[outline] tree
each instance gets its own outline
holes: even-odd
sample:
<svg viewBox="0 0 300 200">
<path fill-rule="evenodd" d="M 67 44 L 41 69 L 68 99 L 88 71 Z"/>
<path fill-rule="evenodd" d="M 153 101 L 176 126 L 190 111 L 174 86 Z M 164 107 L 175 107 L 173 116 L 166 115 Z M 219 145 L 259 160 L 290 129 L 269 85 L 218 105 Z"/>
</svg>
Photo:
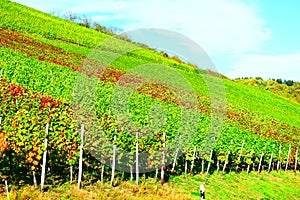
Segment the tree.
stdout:
<svg viewBox="0 0 300 200">
<path fill-rule="evenodd" d="M 288 86 L 292 86 L 294 83 L 294 81 L 292 80 L 288 80 L 286 81 L 285 79 L 284 83 Z"/>
<path fill-rule="evenodd" d="M 124 30 L 121 29 L 116 27 L 106 27 L 99 24 L 95 22 L 94 21 L 93 28 L 96 30 L 100 32 L 112 35 L 116 35 Z M 128 37 L 124 35 L 123 36 L 119 35 L 120 37 L 124 37 L 124 38 L 128 39 Z"/>
<path fill-rule="evenodd" d="M 91 18 L 88 18 L 84 16 L 83 18 L 80 18 L 80 20 L 79 24 L 88 28 L 91 28 L 92 26 L 92 22 Z"/>
<path fill-rule="evenodd" d="M 276 82 L 280 84 L 284 83 L 283 82 L 282 79 L 277 79 Z"/>
<path fill-rule="evenodd" d="M 98 31 L 104 33 L 108 32 L 107 31 L 107 28 L 106 27 L 101 25 L 97 23 L 94 23 L 93 28 Z"/>
<path fill-rule="evenodd" d="M 70 11 L 68 12 L 67 12 L 64 14 L 63 15 L 64 18 L 69 21 L 74 22 L 75 22 L 76 19 L 78 19 L 77 15 L 74 13 Z"/>
</svg>

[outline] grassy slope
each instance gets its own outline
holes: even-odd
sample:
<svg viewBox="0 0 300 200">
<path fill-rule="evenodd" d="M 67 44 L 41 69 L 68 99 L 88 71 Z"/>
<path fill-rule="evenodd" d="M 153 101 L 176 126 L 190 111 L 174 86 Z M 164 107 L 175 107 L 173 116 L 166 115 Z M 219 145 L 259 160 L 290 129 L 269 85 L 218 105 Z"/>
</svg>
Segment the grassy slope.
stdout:
<svg viewBox="0 0 300 200">
<path fill-rule="evenodd" d="M 0 26 L 14 29 L 29 36 L 61 48 L 68 52 L 75 52 L 87 56 L 91 48 L 109 36 L 97 32 L 71 23 L 67 23 L 63 20 L 51 16 L 14 3 L 5 4 L 0 3 Z M 273 94 L 256 88 L 239 84 L 229 80 L 224 81 L 229 109 L 239 112 L 243 110 L 248 110 L 258 118 L 275 119 L 290 126 L 294 126 L 300 129 L 300 105 Z M 275 197 L 279 195 L 276 190 L 278 186 L 288 189 L 288 195 L 293 195 L 296 199 L 298 191 L 294 191 L 290 189 L 294 185 L 299 184 L 299 177 L 292 174 L 286 176 L 281 174 L 263 175 L 251 174 L 247 176 L 244 174 L 230 174 L 223 177 L 217 174 L 215 174 L 208 178 L 207 188 L 208 194 L 215 198 L 221 197 L 234 198 L 239 197 L 250 198 Z M 146 50 L 149 56 L 143 59 L 141 53 L 131 57 L 126 57 L 115 61 L 115 65 L 122 68 L 129 67 L 124 65 L 122 61 L 126 60 L 126 63 L 142 62 L 146 62 L 149 57 L 158 63 L 166 63 L 171 66 L 174 65 L 174 62 L 163 58 L 156 53 Z M 203 177 L 199 176 L 185 180 L 183 177 L 176 178 L 168 184 L 173 184 L 178 188 L 184 187 L 186 190 L 180 192 L 192 195 L 197 192 L 198 184 L 203 181 Z M 193 73 L 183 70 L 177 68 L 178 71 L 184 75 L 198 94 L 208 96 L 209 94 L 200 74 Z M 51 63 L 48 63 L 40 67 L 58 68 L 58 72 L 61 76 L 66 75 L 75 74 L 71 70 Z M 58 80 L 49 78 L 49 84 L 44 80 L 48 80 L 46 75 L 39 82 L 49 85 L 54 82 L 63 92 L 66 87 L 71 92 L 70 85 L 61 84 L 59 77 Z M 21 56 L 23 63 L 38 63 L 38 59 Z M 117 195 L 123 191 L 121 187 L 117 187 L 111 195 Z M 161 194 L 155 196 L 154 192 L 146 195 L 150 198 L 158 198 Z M 36 26 L 28 25 L 27 20 L 31 20 L 35 22 Z M 239 188 L 240 191 L 235 195 L 231 188 Z M 11 55 L 20 53 L 7 51 L 4 47 L 2 50 L 7 52 Z M 53 93 L 52 95 L 60 97 L 67 94 Z M 19 82 L 27 78 L 25 76 L 13 81 Z M 61 196 L 68 195 L 67 192 L 59 192 Z M 123 185 L 124 188 L 128 187 L 131 191 L 133 186 Z M 171 187 L 168 187 L 163 189 L 171 191 Z M 95 191 L 101 195 L 103 190 Z M 77 45 L 78 40 L 84 47 Z M 141 194 L 140 198 L 144 198 L 146 194 Z M 73 194 L 75 199 L 76 195 L 82 195 L 79 193 Z M 37 86 L 32 90 L 39 91 Z M 236 181 L 240 181 L 241 185 L 237 185 Z M 276 199 L 284 198 L 284 196 L 280 196 Z M 2 60 L 4 66 L 7 62 Z M 29 86 L 27 82 L 23 86 Z M 55 34 L 60 32 L 66 34 Z M 68 43 L 62 41 L 67 39 Z M 46 21 L 48 26 L 44 26 Z M 24 71 L 29 69 L 24 67 Z M 168 199 L 165 196 L 161 198 Z M 49 195 L 57 195 L 57 193 Z M 111 51 L 115 50 L 112 47 Z M 86 191 L 81 192 L 86 194 Z M 55 32 L 53 31 L 55 25 Z M 85 38 L 83 41 L 79 40 Z"/>
<path fill-rule="evenodd" d="M 163 187 L 153 179 L 146 179 L 140 186 L 136 186 L 134 182 L 129 181 L 120 183 L 117 187 L 112 187 L 107 184 L 103 185 L 101 183 L 97 183 L 92 186 L 87 186 L 79 192 L 75 186 L 63 185 L 57 188 L 50 188 L 42 195 L 30 185 L 21 189 L 10 188 L 10 195 L 11 199 L 35 199 L 39 200 L 46 199 L 72 199 L 76 200 L 85 199 L 137 199 L 164 199 L 166 200 L 199 199 L 199 188 L 200 184 L 204 184 L 206 192 L 206 199 L 277 199 L 300 199 L 300 188 L 295 186 L 300 186 L 300 175 L 292 172 L 282 173 L 273 172 L 269 174 L 265 172 L 258 174 L 256 172 L 248 174 L 243 172 L 238 174 L 234 173 L 223 175 L 216 173 L 212 175 L 196 175 L 192 177 L 188 175 L 173 178 L 167 183 Z M 5 193 L 0 193 L 0 199 L 6 199 Z"/>
<path fill-rule="evenodd" d="M 0 8 L 2 11 L 0 15 L 1 19 L 0 24 L 2 27 L 15 29 L 21 32 L 24 32 L 30 35 L 47 37 L 51 39 L 64 40 L 77 44 L 79 38 L 83 39 L 83 44 L 91 48 L 96 46 L 109 37 L 109 36 L 75 24 L 67 23 L 63 20 L 35 10 L 15 3 L 9 3 L 9 6 L 2 3 Z M 226 88 L 227 99 L 231 106 L 238 108 L 245 108 L 253 112 L 257 112 L 269 117 L 274 118 L 280 121 L 299 128 L 300 129 L 299 121 L 300 111 L 300 107 L 296 104 L 294 104 L 281 98 L 251 87 L 246 87 L 224 79 L 225 88 Z M 191 74 L 192 75 L 185 76 L 191 84 L 194 90 L 201 95 L 208 95 L 206 86 L 202 80 L 201 75 Z M 77 48 L 76 45 L 69 47 L 61 42 L 53 41 L 52 44 L 61 47 L 66 50 L 71 51 L 76 51 L 81 53 L 87 55 L 88 50 L 84 50 L 82 47 Z M 157 54 L 148 52 L 149 56 L 155 57 L 153 61 L 159 63 L 167 61 L 166 64 L 170 65 L 173 62 L 162 58 L 157 58 Z M 115 47 L 109 46 L 110 50 L 114 51 Z M 34 22 L 34 24 L 28 25 L 27 21 Z M 179 70 L 181 73 L 186 74 L 187 72 Z M 12 16 L 19 16 L 17 17 L 10 17 Z M 143 55 L 142 53 L 137 56 Z"/>
<path fill-rule="evenodd" d="M 285 98 L 295 102 L 300 103 L 300 83 L 295 83 L 291 86 L 289 86 L 285 84 L 280 84 L 277 82 L 273 80 L 265 80 L 253 78 L 248 78 L 250 79 L 239 79 L 235 81 L 246 85 L 250 85 L 266 90 L 270 91 L 275 94 L 279 95 Z"/>
<path fill-rule="evenodd" d="M 238 84 L 232 81 L 224 80 L 227 94 L 227 98 L 228 102 L 241 108 L 245 108 L 253 112 L 256 112 L 269 117 L 276 119 L 280 121 L 299 128 L 300 126 L 293 122 L 299 121 L 300 112 L 300 108 L 299 104 L 290 101 L 284 98 L 272 93 L 268 91 L 261 90 L 255 87 Z"/>
<path fill-rule="evenodd" d="M 299 174 L 289 173 L 276 173 L 276 172 L 269 174 L 265 172 L 261 174 L 256 173 L 256 172 L 248 174 L 244 172 L 237 174 L 233 172 L 225 175 L 223 175 L 216 173 L 207 177 L 201 175 L 197 175 L 191 178 L 187 178 L 184 182 L 184 178 L 178 178 L 178 187 L 183 188 L 188 191 L 193 195 L 198 193 L 197 188 L 200 184 L 204 184 L 206 188 L 207 199 L 275 199 L 300 199 L 299 191 L 299 187 L 294 187 L 300 184 L 300 178 Z"/>
</svg>

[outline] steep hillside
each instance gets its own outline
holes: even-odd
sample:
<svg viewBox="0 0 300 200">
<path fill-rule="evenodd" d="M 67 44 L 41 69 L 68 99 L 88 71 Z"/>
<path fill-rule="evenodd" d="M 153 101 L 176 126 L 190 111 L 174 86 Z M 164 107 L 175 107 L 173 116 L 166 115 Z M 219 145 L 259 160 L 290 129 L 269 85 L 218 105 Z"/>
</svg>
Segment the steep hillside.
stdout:
<svg viewBox="0 0 300 200">
<path fill-rule="evenodd" d="M 236 81 L 243 84 L 255 86 L 262 89 L 270 91 L 275 94 L 277 94 L 283 97 L 295 102 L 300 103 L 300 83 L 289 81 L 291 82 L 290 85 L 284 83 L 281 79 L 275 80 L 263 80 L 259 78 L 248 78 L 246 79 L 237 79 Z"/>
<path fill-rule="evenodd" d="M 85 123 L 87 136 L 95 140 L 86 140 L 84 152 L 84 180 L 92 182 L 101 179 L 101 173 L 103 169 L 105 180 L 111 179 L 111 171 L 108 167 L 102 168 L 104 163 L 111 165 L 113 158 L 113 143 L 119 148 L 131 153 L 131 157 L 121 153 L 116 156 L 117 163 L 124 168 L 133 170 L 135 164 L 136 141 L 140 152 L 152 155 L 139 164 L 141 169 L 162 168 L 161 163 L 157 163 L 154 158 L 161 159 L 164 143 L 168 146 L 180 141 L 178 132 L 184 137 L 195 130 L 194 136 L 173 147 L 183 147 L 182 151 L 183 155 L 177 158 L 175 172 L 166 167 L 166 175 L 183 173 L 189 169 L 192 173 L 217 171 L 223 169 L 227 171 L 234 169 L 260 170 L 269 166 L 274 170 L 278 168 L 299 169 L 299 156 L 296 149 L 300 144 L 300 108 L 299 104 L 267 91 L 216 76 L 210 76 L 213 74 L 167 57 L 143 46 L 125 41 L 12 2 L 0 1 L 0 115 L 1 119 L 0 140 L 0 178 L 5 178 L 12 182 L 32 184 L 32 175 L 40 176 L 44 146 L 44 138 L 48 139 L 46 183 L 53 185 L 70 180 L 69 170 L 78 170 L 80 140 L 78 121 Z M 125 98 L 129 90 L 128 106 L 125 112 L 129 113 L 131 122 L 124 121 L 124 127 L 120 126 L 115 118 L 118 109 L 112 109 L 112 104 L 124 101 L 113 96 L 122 89 Z M 78 115 L 78 102 L 87 105 L 92 102 L 101 132 L 94 132 L 91 114 L 82 119 Z M 186 88 L 181 85 L 180 79 L 162 81 L 169 75 L 182 77 L 189 84 Z M 175 156 L 175 149 L 170 149 L 163 162 L 172 163 Z M 147 126 L 156 129 L 149 136 L 136 138 L 131 133 L 147 134 Z M 209 125 L 219 117 L 222 118 L 222 111 L 226 106 L 224 124 L 215 123 L 213 128 Z M 226 99 L 221 97 L 223 87 L 211 89 L 208 85 L 215 86 L 222 83 L 226 94 Z M 162 120 L 158 114 L 152 119 L 150 114 L 151 108 L 154 113 L 166 114 Z M 117 175 L 128 180 L 131 174 L 118 172 Z M 101 162 L 93 157 L 93 153 L 104 156 Z M 75 89 L 79 85 L 86 87 L 79 94 Z M 100 66 L 94 71 L 88 71 L 91 66 Z M 91 150 L 102 147 L 95 152 L 87 151 L 87 147 Z M 147 174 L 152 177 L 156 175 L 155 171 Z M 141 73 L 137 76 L 133 73 L 139 70 Z M 189 98 L 189 93 L 194 93 L 193 98 Z M 197 106 L 191 105 L 194 98 Z M 44 131 L 49 123 L 49 132 Z M 158 80 L 146 82 L 154 77 Z M 156 124 L 163 123 L 157 130 Z M 95 81 L 84 85 L 85 81 Z M 180 93 L 184 93 L 181 100 Z"/>
</svg>

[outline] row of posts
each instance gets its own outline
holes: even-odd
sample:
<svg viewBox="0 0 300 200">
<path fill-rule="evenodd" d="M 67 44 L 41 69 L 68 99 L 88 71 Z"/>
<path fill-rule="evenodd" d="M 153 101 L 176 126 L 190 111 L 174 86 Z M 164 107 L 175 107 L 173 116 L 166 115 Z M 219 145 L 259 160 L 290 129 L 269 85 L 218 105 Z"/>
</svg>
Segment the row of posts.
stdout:
<svg viewBox="0 0 300 200">
<path fill-rule="evenodd" d="M 40 192 L 42 193 L 44 189 L 46 162 L 47 149 L 48 139 L 49 125 L 47 122 L 46 127 L 46 137 L 44 140 L 45 151 L 43 153 L 42 173 L 41 176 L 41 185 Z M 79 162 L 78 185 L 78 191 L 80 188 L 82 174 L 83 150 L 84 142 L 84 125 L 81 125 L 81 136 L 80 155 Z M 138 133 L 136 133 L 136 183 L 138 186 L 139 174 L 139 162 L 138 158 L 139 154 L 138 149 Z M 113 157 L 112 168 L 111 185 L 114 185 L 114 177 L 116 162 L 116 143 L 113 146 Z M 161 168 L 161 184 L 164 185 L 164 167 L 165 153 L 163 150 L 163 156 Z M 179 148 L 177 148 L 176 151 L 173 163 L 172 170 L 173 171 L 175 167 L 176 160 L 178 155 Z M 291 148 L 291 144 L 289 147 L 287 161 L 285 168 L 285 172 L 287 170 L 290 156 Z M 228 150 L 225 163 L 223 167 L 223 174 L 228 163 L 228 158 L 230 154 L 230 150 Z M 196 150 L 196 145 L 194 149 L 192 161 L 191 166 L 191 172 L 193 169 Z M 258 172 L 262 171 L 261 170 L 262 159 L 264 155 L 262 151 L 258 168 Z M 270 172 L 273 156 L 273 152 L 272 150 L 268 168 L 268 172 Z M 200 190 L 201 199 L 204 199 L 204 187 L 205 186 L 201 185 Z M 298 148 L 296 148 L 295 163 L 295 171 L 296 173 L 297 166 Z M 164 139 L 163 145 L 164 151 L 166 146 L 166 134 L 164 133 L 163 137 Z M 243 140 L 240 152 L 239 159 L 241 158 L 242 152 L 245 142 Z M 72 183 L 73 171 L 71 165 L 70 172 L 70 182 Z M 7 197 L 9 199 L 8 191 L 7 180 L 2 180 L 5 182 Z M 36 188 L 37 186 L 36 178 L 34 172 L 33 173 L 34 184 Z M 103 182 L 104 164 L 103 162 L 101 178 Z M 277 161 L 277 171 L 281 162 Z M 207 170 L 207 174 L 209 172 L 210 164 L 209 162 Z M 282 146 L 280 145 L 279 155 L 280 155 Z M 0 117 L 0 127 L 1 125 L 2 117 Z M 236 171 L 240 167 L 237 164 Z M 246 172 L 249 172 L 249 164 Z M 132 167 L 131 169 L 131 181 L 132 179 Z M 210 159 L 212 158 L 212 152 L 211 150 Z M 114 141 L 116 141 L 116 134 L 114 137 Z M 185 165 L 186 171 L 187 169 L 187 162 Z M 204 160 L 202 160 L 202 165 L 204 165 Z M 156 178 L 157 176 L 158 170 L 156 170 Z M 232 139 L 231 141 L 230 148 L 232 145 Z M 274 150 L 275 145 L 273 145 Z M 204 168 L 204 166 L 201 167 Z"/>
</svg>

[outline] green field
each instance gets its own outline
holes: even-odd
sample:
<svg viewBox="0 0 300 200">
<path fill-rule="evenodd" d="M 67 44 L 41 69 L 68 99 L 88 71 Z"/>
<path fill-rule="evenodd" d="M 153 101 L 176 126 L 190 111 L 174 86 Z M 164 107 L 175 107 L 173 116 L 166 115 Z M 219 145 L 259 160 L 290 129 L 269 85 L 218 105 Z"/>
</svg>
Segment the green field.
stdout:
<svg viewBox="0 0 300 200">
<path fill-rule="evenodd" d="M 18 189 L 13 187 L 9 194 L 11 198 L 16 199 L 89 199 L 161 199 L 165 199 L 169 200 L 174 199 L 200 199 L 199 188 L 200 183 L 205 185 L 205 192 L 207 199 L 299 199 L 299 187 L 294 187 L 300 184 L 300 179 L 299 174 L 289 173 L 273 173 L 269 174 L 265 173 L 260 174 L 254 173 L 249 174 L 232 172 L 225 175 L 218 173 L 208 176 L 202 175 L 188 176 L 176 176 L 163 186 L 151 179 L 144 180 L 138 187 L 133 182 L 127 181 L 120 181 L 120 185 L 116 187 L 112 187 L 108 184 L 96 183 L 92 185 L 88 184 L 84 189 L 78 191 L 75 185 L 66 184 L 55 187 L 48 186 L 47 190 L 43 195 L 32 186 L 28 186 Z M 0 193 L 0 198 L 6 199 L 5 193 Z"/>
<path fill-rule="evenodd" d="M 166 189 L 160 188 L 162 199 L 164 190 L 172 194 L 172 188 L 178 188 L 179 192 L 186 193 L 187 197 L 194 198 L 197 191 L 184 185 L 186 180 L 193 189 L 203 181 L 205 171 L 209 173 L 207 187 L 208 195 L 215 199 L 232 198 L 259 198 L 286 199 L 275 191 L 279 186 L 287 189 L 286 195 L 292 199 L 299 198 L 298 191 L 289 188 L 300 179 L 292 171 L 299 170 L 300 158 L 297 149 L 300 144 L 300 107 L 298 103 L 276 93 L 251 86 L 216 75 L 174 58 L 165 56 L 141 44 L 133 43 L 96 31 L 12 2 L 4 0 L 0 4 L 0 113 L 1 120 L 0 137 L 0 179 L 7 179 L 11 186 L 21 186 L 10 195 L 23 195 L 33 184 L 33 174 L 40 178 L 44 145 L 44 138 L 48 138 L 47 157 L 46 185 L 61 194 L 64 199 L 69 194 L 62 192 L 70 178 L 70 168 L 72 168 L 76 179 L 79 164 L 80 132 L 78 120 L 87 126 L 87 136 L 95 140 L 88 140 L 84 147 L 83 164 L 83 181 L 86 187 L 82 193 L 87 192 L 89 187 L 101 179 L 101 172 L 104 168 L 104 182 L 110 182 L 111 168 L 103 165 L 101 161 L 94 158 L 91 150 L 101 147 L 96 153 L 106 158 L 105 162 L 110 165 L 113 154 L 113 145 L 134 155 L 136 147 L 136 138 L 130 134 L 143 130 L 139 134 L 147 134 L 146 127 L 156 128 L 156 123 L 165 122 L 148 137 L 138 138 L 139 152 L 152 155 L 139 166 L 155 170 L 162 166 L 154 160 L 162 157 L 163 143 L 173 147 L 166 155 L 164 161 L 172 164 L 175 154 L 175 148 L 182 147 L 182 155 L 176 159 L 175 176 L 171 170 L 172 166 L 166 167 Z M 130 125 L 119 126 L 115 116 L 123 109 L 115 96 L 118 92 L 130 92 L 126 113 L 130 113 Z M 135 187 L 129 185 L 130 174 L 117 171 L 114 177 L 122 183 L 114 189 L 110 188 L 107 195 L 123 194 L 122 187 Z M 78 102 L 88 105 L 92 101 L 96 116 L 85 115 L 85 119 L 78 118 L 76 108 Z M 134 168 L 136 159 L 132 156 L 129 160 L 124 154 L 118 154 L 116 158 L 119 164 L 125 168 Z M 149 113 L 155 105 L 164 110 L 165 118 L 160 119 L 158 114 L 153 120 Z M 101 139 L 94 131 L 91 121 L 92 117 L 96 118 L 101 128 Z M 224 123 L 214 129 L 210 127 L 216 117 L 224 118 Z M 148 177 L 139 183 L 149 183 L 156 176 L 154 171 L 144 174 Z M 268 169 L 271 162 L 272 175 L 267 175 L 265 171 L 262 176 L 253 171 Z M 94 80 L 93 85 L 86 84 L 80 91 L 74 89 L 79 85 Z M 287 174 L 275 173 L 278 164 L 283 171 L 287 167 Z M 180 133 L 186 139 L 182 145 L 177 145 Z M 185 179 L 185 169 L 195 175 Z M 237 174 L 228 171 L 245 171 L 250 168 L 249 175 L 245 172 Z M 120 109 L 111 109 L 114 102 Z M 135 90 L 129 90 L 134 84 L 138 86 Z M 49 133 L 45 132 L 47 122 L 49 126 Z M 169 77 L 180 77 L 173 82 Z M 237 193 L 231 192 L 232 188 L 238 188 Z M 89 66 L 97 66 L 89 72 Z M 225 176 L 218 174 L 224 169 Z M 150 191 L 159 186 L 152 185 Z M 187 134 L 195 132 L 192 138 Z M 57 197 L 55 192 L 48 194 Z M 186 119 L 188 125 L 182 126 Z M 287 186 L 280 183 L 288 181 Z M 212 138 L 217 139 L 211 144 Z M 158 198 L 158 193 L 152 198 Z M 222 96 L 222 89 L 226 96 Z M 240 185 L 234 181 L 241 181 Z M 137 77 L 134 72 L 140 73 Z M 193 97 L 188 97 L 191 92 Z M 0 194 L 4 196 L 4 190 Z"/>
</svg>

